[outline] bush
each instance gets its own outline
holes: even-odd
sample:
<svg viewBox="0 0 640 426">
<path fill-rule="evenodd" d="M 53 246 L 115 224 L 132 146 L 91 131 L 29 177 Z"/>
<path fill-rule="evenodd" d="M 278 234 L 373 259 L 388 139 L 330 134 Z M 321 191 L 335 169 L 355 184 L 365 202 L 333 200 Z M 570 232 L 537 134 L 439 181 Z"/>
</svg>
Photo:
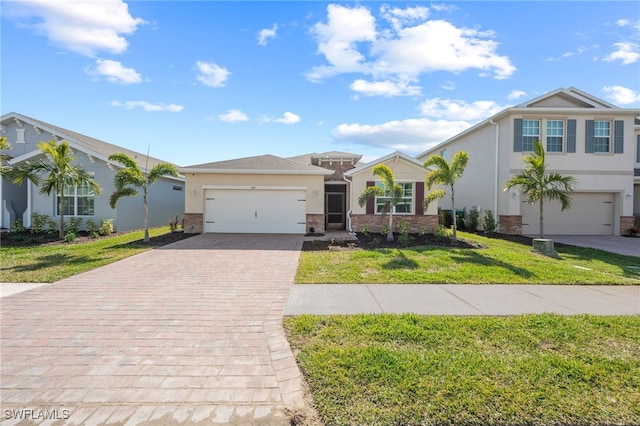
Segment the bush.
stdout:
<svg viewBox="0 0 640 426">
<path fill-rule="evenodd" d="M 113 219 L 101 219 L 100 223 L 99 234 L 103 236 L 109 235 L 109 234 L 113 233 Z"/>
<path fill-rule="evenodd" d="M 390 228 L 387 222 L 381 226 L 380 234 L 384 236 L 386 236 L 388 233 L 390 229 Z"/>
<path fill-rule="evenodd" d="M 56 222 L 52 218 L 47 215 L 41 214 L 34 212 L 31 218 L 31 233 L 38 234 L 50 233 L 56 230 Z"/>
<path fill-rule="evenodd" d="M 86 223 L 86 231 L 94 238 L 95 238 L 100 235 L 99 234 L 99 229 L 95 222 L 93 220 L 89 219 L 88 219 Z"/>
<path fill-rule="evenodd" d="M 23 224 L 23 220 L 22 219 L 18 219 L 14 221 L 11 227 L 11 232 L 18 233 L 23 233 L 25 232 L 25 228 Z"/>
<path fill-rule="evenodd" d="M 448 239 L 450 239 L 452 235 L 452 231 L 448 228 L 442 225 L 438 225 L 434 232 L 434 235 L 436 239 L 442 241 Z"/>
<path fill-rule="evenodd" d="M 468 221 L 469 229 L 473 231 L 477 231 L 479 223 L 479 213 L 477 209 L 474 208 L 469 211 L 469 219 Z"/>
<path fill-rule="evenodd" d="M 465 229 L 466 227 L 466 208 L 462 208 L 464 209 L 460 209 L 456 210 L 456 223 L 457 229 Z"/>
<path fill-rule="evenodd" d="M 408 221 L 403 221 L 398 224 L 398 228 L 399 234 L 398 241 L 399 245 L 404 246 L 409 246 L 414 240 L 413 236 L 409 235 L 409 229 L 410 225 Z"/>
<path fill-rule="evenodd" d="M 486 210 L 485 213 L 483 223 L 483 230 L 486 234 L 490 234 L 496 231 L 497 225 L 495 219 L 491 210 Z"/>
<path fill-rule="evenodd" d="M 84 219 L 75 217 L 71 217 L 68 224 L 65 224 L 65 231 L 72 233 L 77 235 L 80 231 L 80 229 L 82 225 L 83 220 Z"/>
<path fill-rule="evenodd" d="M 70 243 L 71 242 L 75 241 L 77 237 L 77 234 L 71 231 L 68 231 L 65 235 L 65 241 Z"/>
<path fill-rule="evenodd" d="M 360 228 L 361 231 L 364 236 L 368 236 L 369 234 L 370 233 L 368 224 L 362 224 Z"/>
</svg>

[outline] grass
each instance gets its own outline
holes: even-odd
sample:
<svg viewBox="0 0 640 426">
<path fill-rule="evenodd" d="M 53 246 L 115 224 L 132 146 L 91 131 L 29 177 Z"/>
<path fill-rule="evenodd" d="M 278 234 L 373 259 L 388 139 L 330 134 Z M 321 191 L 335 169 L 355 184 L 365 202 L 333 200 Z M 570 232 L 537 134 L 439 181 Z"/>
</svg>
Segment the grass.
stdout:
<svg viewBox="0 0 640 426">
<path fill-rule="evenodd" d="M 292 348 L 307 379 L 321 420 L 328 425 L 552 425 L 640 424 L 640 316 L 614 317 L 535 315 L 512 317 L 443 317 L 408 315 L 359 315 L 355 316 L 305 316 L 285 318 L 285 325 Z"/>
<path fill-rule="evenodd" d="M 142 241 L 144 234 L 142 230 L 129 233 L 120 234 L 107 238 L 101 238 L 91 242 L 58 244 L 18 247 L 0 247 L 0 282 L 32 282 L 49 283 L 81 273 L 154 248 L 152 244 L 146 244 Z M 150 229 L 150 237 L 160 236 L 170 232 L 168 227 Z"/>
<path fill-rule="evenodd" d="M 529 284 L 640 284 L 640 257 L 625 256 L 594 249 L 577 247 L 558 247 L 559 258 L 554 258 L 532 253 L 529 246 L 499 239 L 493 239 L 467 233 L 459 232 L 460 238 L 481 246 L 475 249 L 435 246 L 421 246 L 398 249 L 365 249 L 330 251 L 306 251 L 302 253 L 295 281 L 300 284 L 331 283 L 458 283 L 478 284 L 493 283 Z"/>
</svg>

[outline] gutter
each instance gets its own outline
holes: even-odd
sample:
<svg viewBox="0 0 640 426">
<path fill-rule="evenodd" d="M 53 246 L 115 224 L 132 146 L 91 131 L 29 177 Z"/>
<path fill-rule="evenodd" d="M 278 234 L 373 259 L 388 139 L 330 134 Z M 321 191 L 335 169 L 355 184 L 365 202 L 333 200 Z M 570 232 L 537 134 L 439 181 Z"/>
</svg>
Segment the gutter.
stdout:
<svg viewBox="0 0 640 426">
<path fill-rule="evenodd" d="M 498 195 L 499 187 L 498 189 L 499 177 L 499 169 L 498 165 L 499 161 L 499 131 L 500 127 L 498 123 L 494 122 L 493 119 L 489 119 L 489 124 L 494 125 L 496 130 L 495 133 L 495 158 L 494 181 L 494 217 L 496 220 L 497 227 L 496 231 L 499 232 L 499 225 L 498 202 Z"/>
<path fill-rule="evenodd" d="M 346 213 L 347 225 L 347 229 L 350 234 L 354 234 L 355 233 L 352 228 L 351 212 L 352 212 L 351 208 L 352 208 L 353 197 L 352 190 L 352 181 L 348 180 L 346 175 L 343 174 L 342 178 L 346 183 L 347 181 L 349 196 L 349 209 Z"/>
</svg>

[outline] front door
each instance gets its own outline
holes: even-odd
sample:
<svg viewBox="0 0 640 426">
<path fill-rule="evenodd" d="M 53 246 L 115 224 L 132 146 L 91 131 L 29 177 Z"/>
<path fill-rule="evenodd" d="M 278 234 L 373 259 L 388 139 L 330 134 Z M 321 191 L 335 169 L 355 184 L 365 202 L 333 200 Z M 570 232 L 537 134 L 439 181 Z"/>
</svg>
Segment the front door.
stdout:
<svg viewBox="0 0 640 426">
<path fill-rule="evenodd" d="M 345 192 L 325 192 L 326 228 L 327 230 L 334 229 L 338 229 L 342 230 L 345 229 Z"/>
</svg>

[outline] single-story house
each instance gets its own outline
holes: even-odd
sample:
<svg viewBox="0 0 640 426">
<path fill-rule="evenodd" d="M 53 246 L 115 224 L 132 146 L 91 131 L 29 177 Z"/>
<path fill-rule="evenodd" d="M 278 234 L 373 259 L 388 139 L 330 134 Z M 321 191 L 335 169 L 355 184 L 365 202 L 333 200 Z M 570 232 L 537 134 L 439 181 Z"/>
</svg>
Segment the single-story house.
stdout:
<svg viewBox="0 0 640 426">
<path fill-rule="evenodd" d="M 10 156 L 9 165 L 14 166 L 26 161 L 36 159 L 42 156 L 38 146 L 39 142 L 52 140 L 67 141 L 74 152 L 75 163 L 93 175 L 102 188 L 100 196 L 76 187 L 67 195 L 69 199 L 66 205 L 65 217 L 76 217 L 93 221 L 99 226 L 101 219 L 113 219 L 114 231 L 124 231 L 144 228 L 143 203 L 142 196 L 121 198 L 115 210 L 109 206 L 109 195 L 114 192 L 114 176 L 122 164 L 108 161 L 110 154 L 123 153 L 135 159 L 141 169 L 149 168 L 164 161 L 102 141 L 20 114 L 12 112 L 1 116 L 0 136 L 6 136 L 11 148 L 2 154 Z M 17 186 L 6 178 L 0 181 L 1 216 L 0 221 L 2 228 L 9 229 L 16 219 L 21 219 L 25 227 L 30 228 L 32 213 L 38 213 L 59 220 L 57 198 L 56 194 L 48 195 L 39 193 L 39 188 L 29 181 Z M 149 187 L 149 227 L 164 226 L 177 214 L 182 215 L 184 208 L 184 177 L 164 177 Z"/>
<path fill-rule="evenodd" d="M 416 159 L 401 153 L 394 153 L 368 164 L 360 164 L 361 155 L 334 151 L 323 153 L 314 153 L 287 158 L 265 155 L 201 164 L 180 168 L 185 177 L 185 209 L 184 222 L 185 232 L 198 233 L 204 232 L 231 233 L 321 233 L 327 230 L 342 230 L 357 231 L 365 222 L 372 231 L 379 229 L 383 221 L 381 207 L 385 200 L 375 200 L 360 209 L 356 199 L 367 186 L 376 184 L 371 168 L 380 163 L 387 164 L 393 171 L 396 180 L 405 186 L 407 201 L 394 212 L 399 217 L 410 222 L 414 231 L 423 226 L 426 232 L 432 232 L 437 224 L 437 207 L 435 203 L 426 213 L 422 208 L 426 171 Z"/>
<path fill-rule="evenodd" d="M 499 224 L 499 231 L 508 234 L 535 235 L 539 233 L 539 212 L 537 204 L 532 205 L 525 202 L 526 196 L 514 188 L 507 192 L 502 191 L 505 183 L 524 168 L 523 157 L 532 152 L 535 139 L 541 141 L 544 147 L 549 171 L 572 176 L 577 180 L 570 209 L 561 211 L 559 202 L 546 202 L 544 212 L 545 234 L 621 235 L 639 224 L 640 209 L 640 109 L 620 108 L 575 88 L 561 88 L 502 111 L 417 156 L 418 161 L 423 162 L 431 155 L 442 155 L 449 161 L 455 153 L 462 150 L 468 152 L 469 160 L 466 170 L 456 185 L 456 208 L 491 210 Z M 444 209 L 451 208 L 446 198 L 439 204 Z"/>
</svg>

